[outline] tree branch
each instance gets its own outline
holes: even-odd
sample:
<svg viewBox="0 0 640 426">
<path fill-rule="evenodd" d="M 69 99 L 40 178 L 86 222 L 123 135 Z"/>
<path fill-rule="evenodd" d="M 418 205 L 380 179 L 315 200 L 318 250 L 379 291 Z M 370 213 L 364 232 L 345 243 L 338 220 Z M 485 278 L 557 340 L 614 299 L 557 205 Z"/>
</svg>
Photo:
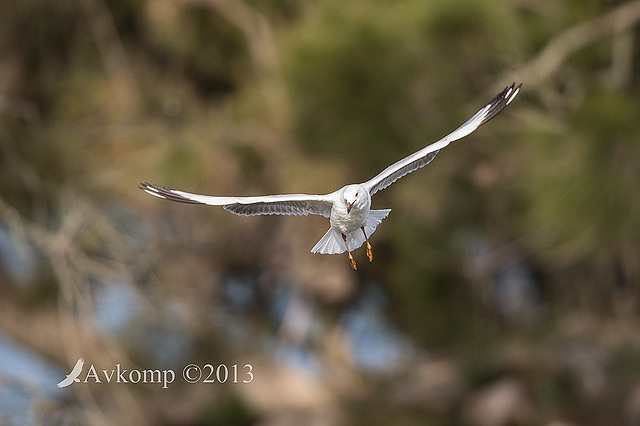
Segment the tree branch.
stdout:
<svg viewBox="0 0 640 426">
<path fill-rule="evenodd" d="M 528 88 L 532 88 L 541 84 L 557 71 L 571 54 L 589 44 L 607 35 L 615 34 L 623 38 L 640 20 L 640 1 L 626 3 L 595 19 L 580 23 L 562 32 L 548 43 L 540 53 L 516 72 L 517 78 L 523 81 Z M 619 68 L 631 66 L 625 62 L 624 56 L 628 54 L 628 39 L 619 39 L 621 46 L 615 46 L 616 40 L 614 38 L 614 61 L 620 61 L 614 65 L 614 84 L 620 79 L 624 81 L 625 71 Z M 506 80 L 514 79 L 512 76 Z"/>
</svg>

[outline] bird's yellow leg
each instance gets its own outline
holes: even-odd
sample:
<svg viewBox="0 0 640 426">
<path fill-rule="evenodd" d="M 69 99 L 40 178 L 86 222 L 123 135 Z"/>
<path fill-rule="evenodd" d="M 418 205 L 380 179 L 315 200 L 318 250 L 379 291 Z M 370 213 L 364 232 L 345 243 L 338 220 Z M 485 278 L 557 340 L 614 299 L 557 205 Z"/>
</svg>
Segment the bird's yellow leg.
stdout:
<svg viewBox="0 0 640 426">
<path fill-rule="evenodd" d="M 370 262 L 374 261 L 373 260 L 373 257 L 372 248 L 368 240 L 364 227 L 361 227 L 363 233 L 366 241 L 367 256 Z"/>
<path fill-rule="evenodd" d="M 355 271 L 357 271 L 357 266 L 354 258 L 353 257 L 351 252 L 348 247 L 347 243 L 347 239 L 345 234 L 341 234 L 344 242 L 347 249 L 348 254 L 348 258 L 350 263 L 351 268 Z"/>
</svg>

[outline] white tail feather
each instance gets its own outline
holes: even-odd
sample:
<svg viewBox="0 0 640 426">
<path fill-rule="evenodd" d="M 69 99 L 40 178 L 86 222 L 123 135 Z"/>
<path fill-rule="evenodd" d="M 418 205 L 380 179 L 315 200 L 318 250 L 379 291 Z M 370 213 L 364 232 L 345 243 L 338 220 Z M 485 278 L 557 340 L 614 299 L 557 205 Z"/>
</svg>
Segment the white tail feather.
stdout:
<svg viewBox="0 0 640 426">
<path fill-rule="evenodd" d="M 340 234 L 331 227 L 311 250 L 312 253 L 327 254 L 340 254 L 347 250 Z M 384 218 L 390 213 L 390 209 L 382 210 L 370 210 L 367 221 L 364 227 L 368 238 L 370 237 Z M 347 243 L 351 251 L 357 249 L 365 242 L 365 238 L 361 230 L 358 229 L 347 234 Z"/>
<path fill-rule="evenodd" d="M 311 250 L 312 253 L 329 254 L 336 254 L 343 253 L 346 249 L 341 237 L 337 232 L 330 228 L 325 234 Z"/>
</svg>

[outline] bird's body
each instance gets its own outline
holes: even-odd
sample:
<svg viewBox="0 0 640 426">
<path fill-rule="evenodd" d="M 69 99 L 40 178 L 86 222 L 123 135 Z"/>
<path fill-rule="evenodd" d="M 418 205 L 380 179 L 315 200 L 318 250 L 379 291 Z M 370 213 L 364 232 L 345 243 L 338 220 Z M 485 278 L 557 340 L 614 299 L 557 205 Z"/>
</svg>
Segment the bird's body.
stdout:
<svg viewBox="0 0 640 426">
<path fill-rule="evenodd" d="M 349 233 L 359 229 L 365 224 L 371 207 L 371 197 L 366 189 L 361 185 L 347 185 L 339 190 L 337 196 L 334 200 L 331 211 L 330 220 L 331 228 L 342 233 Z M 350 199 L 354 200 L 351 205 L 345 203 L 341 201 Z"/>
<path fill-rule="evenodd" d="M 327 254 L 337 254 L 347 251 L 352 269 L 357 270 L 356 264 L 351 252 L 366 242 L 368 259 L 372 262 L 373 256 L 368 239 L 383 219 L 390 213 L 391 209 L 371 210 L 371 197 L 378 191 L 384 189 L 403 176 L 428 164 L 440 150 L 451 142 L 466 136 L 488 121 L 500 112 L 515 98 L 521 87 L 514 84 L 505 89 L 463 124 L 447 136 L 391 165 L 370 180 L 360 184 L 347 185 L 334 192 L 322 195 L 300 194 L 287 194 L 251 197 L 224 197 L 195 194 L 162 187 L 144 182 L 139 187 L 153 196 L 180 202 L 197 204 L 218 205 L 235 214 L 244 215 L 274 214 L 287 215 L 299 215 L 316 214 L 329 218 L 331 227 L 310 251 L 314 253 Z"/>
</svg>

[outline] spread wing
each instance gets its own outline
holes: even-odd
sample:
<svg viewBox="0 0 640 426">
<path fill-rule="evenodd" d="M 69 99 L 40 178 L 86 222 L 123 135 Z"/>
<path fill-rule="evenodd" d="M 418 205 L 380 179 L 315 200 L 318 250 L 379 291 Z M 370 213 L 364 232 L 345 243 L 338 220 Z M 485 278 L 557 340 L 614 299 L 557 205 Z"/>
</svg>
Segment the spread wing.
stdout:
<svg viewBox="0 0 640 426">
<path fill-rule="evenodd" d="M 82 370 L 84 363 L 84 358 L 80 358 L 76 363 L 74 367 L 70 373 L 67 377 L 72 377 L 74 378 L 78 376 L 82 371 Z"/>
<path fill-rule="evenodd" d="M 246 197 L 224 197 L 196 194 L 163 187 L 145 182 L 141 182 L 139 188 L 152 195 L 168 200 L 186 203 L 222 206 L 227 210 L 235 214 L 248 216 L 255 215 L 300 215 L 315 214 L 329 218 L 333 201 L 332 194 L 320 195 L 296 194 L 290 194 Z"/>
<path fill-rule="evenodd" d="M 68 377 L 70 376 L 68 376 L 56 385 L 60 388 L 66 387 L 73 383 L 75 381 L 72 379 Z"/>
<path fill-rule="evenodd" d="M 430 162 L 442 148 L 446 147 L 449 143 L 462 138 L 468 135 L 500 113 L 516 96 L 521 88 L 521 84 L 516 87 L 515 83 L 505 89 L 497 95 L 463 124 L 451 133 L 434 143 L 389 166 L 373 178 L 361 185 L 368 189 L 371 195 L 387 187 L 402 177 L 424 166 Z"/>
</svg>

